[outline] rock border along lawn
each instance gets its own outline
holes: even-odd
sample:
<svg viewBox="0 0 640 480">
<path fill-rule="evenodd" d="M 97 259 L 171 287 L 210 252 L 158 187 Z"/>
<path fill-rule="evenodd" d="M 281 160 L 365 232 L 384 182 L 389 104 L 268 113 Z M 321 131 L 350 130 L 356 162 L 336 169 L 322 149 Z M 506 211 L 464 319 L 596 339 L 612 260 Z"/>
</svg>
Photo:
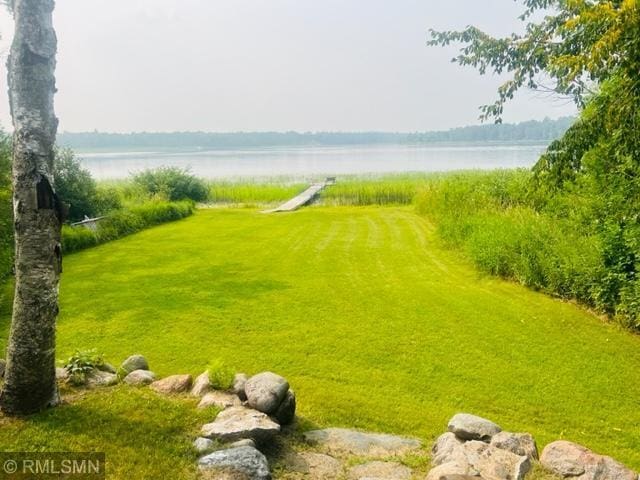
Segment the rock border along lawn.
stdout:
<svg viewBox="0 0 640 480">
<path fill-rule="evenodd" d="M 203 425 L 200 437 L 194 439 L 193 447 L 201 456 L 197 463 L 205 478 L 222 479 L 271 480 L 272 474 L 266 453 L 271 453 L 275 444 L 279 447 L 276 455 L 270 455 L 278 467 L 278 478 L 322 480 L 402 480 L 415 478 L 418 473 L 411 465 L 417 458 L 426 458 L 428 454 L 418 439 L 338 428 L 306 431 L 300 435 L 304 442 L 294 442 L 296 398 L 286 379 L 272 372 L 265 372 L 249 377 L 242 373 L 236 374 L 230 391 L 215 390 L 209 382 L 208 371 L 194 379 L 190 374 L 173 375 L 157 380 L 144 356 L 137 354 L 126 359 L 117 371 L 107 363 L 87 373 L 85 386 L 90 388 L 107 387 L 121 381 L 132 386 L 147 387 L 162 395 L 188 395 L 201 399 L 197 408 L 215 407 L 221 410 L 211 423 Z M 436 440 L 431 450 L 431 468 L 423 480 L 524 480 L 536 462 L 553 475 L 580 480 L 640 480 L 640 475 L 610 457 L 597 454 L 582 446 L 562 439 L 546 445 L 539 458 L 536 442 L 530 434 L 506 432 L 492 421 L 467 413 L 458 413 L 448 421 L 448 430 Z M 59 382 L 66 382 L 70 379 L 66 369 L 58 368 L 55 373 Z"/>
</svg>

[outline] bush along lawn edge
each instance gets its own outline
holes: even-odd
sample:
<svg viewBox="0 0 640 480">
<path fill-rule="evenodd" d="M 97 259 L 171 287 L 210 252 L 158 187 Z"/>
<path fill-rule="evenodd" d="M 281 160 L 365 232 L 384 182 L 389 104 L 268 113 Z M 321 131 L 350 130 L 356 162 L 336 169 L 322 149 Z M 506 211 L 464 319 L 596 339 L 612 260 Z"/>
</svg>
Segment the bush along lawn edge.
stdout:
<svg viewBox="0 0 640 480">
<path fill-rule="evenodd" d="M 76 226 L 64 225 L 62 229 L 62 249 L 64 253 L 72 253 L 120 238 L 160 224 L 178 220 L 192 215 L 195 210 L 195 202 L 185 200 L 173 202 L 161 201 L 152 201 L 129 208 L 116 211 L 101 219 L 93 230 L 83 226 Z"/>
</svg>

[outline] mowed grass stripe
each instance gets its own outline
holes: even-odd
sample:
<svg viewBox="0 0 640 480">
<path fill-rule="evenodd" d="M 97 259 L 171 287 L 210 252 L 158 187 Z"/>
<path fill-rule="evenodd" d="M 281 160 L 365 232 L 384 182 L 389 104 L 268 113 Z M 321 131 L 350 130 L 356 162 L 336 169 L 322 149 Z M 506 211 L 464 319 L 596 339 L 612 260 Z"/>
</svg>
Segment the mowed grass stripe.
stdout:
<svg viewBox="0 0 640 480">
<path fill-rule="evenodd" d="M 144 353 L 159 375 L 187 372 L 198 375 L 213 358 L 221 357 L 234 368 L 252 373 L 269 368 L 288 377 L 299 396 L 299 412 L 310 425 L 335 425 L 419 435 L 427 441 L 442 432 L 450 415 L 463 410 L 489 417 L 510 430 L 532 432 L 542 445 L 561 437 L 574 440 L 640 469 L 640 407 L 640 338 L 609 325 L 577 307 L 504 281 L 482 277 L 457 255 L 439 248 L 431 226 L 409 207 L 312 207 L 290 214 L 266 215 L 248 209 L 215 209 L 199 211 L 194 217 L 67 257 L 61 291 L 61 316 L 59 324 L 59 357 L 64 357 L 77 348 L 97 348 L 115 362 L 134 352 Z"/>
</svg>

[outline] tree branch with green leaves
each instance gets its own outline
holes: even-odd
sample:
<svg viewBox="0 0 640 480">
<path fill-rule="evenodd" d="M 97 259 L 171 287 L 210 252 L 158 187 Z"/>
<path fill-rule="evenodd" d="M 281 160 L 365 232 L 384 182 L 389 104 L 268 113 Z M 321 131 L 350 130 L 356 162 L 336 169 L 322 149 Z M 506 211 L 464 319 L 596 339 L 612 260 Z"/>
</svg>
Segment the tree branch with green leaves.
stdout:
<svg viewBox="0 0 640 480">
<path fill-rule="evenodd" d="M 598 1 L 582 0 L 525 0 L 525 10 L 519 18 L 525 25 L 524 34 L 513 34 L 504 38 L 496 38 L 471 25 L 461 31 L 430 31 L 429 46 L 444 46 L 454 43 L 462 44 L 459 54 L 451 60 L 464 66 L 472 66 L 482 74 L 489 72 L 511 76 L 498 89 L 498 97 L 495 102 L 481 107 L 481 118 L 485 120 L 493 118 L 497 123 L 501 122 L 505 104 L 523 87 L 535 90 L 544 89 L 541 78 L 549 78 L 554 83 L 552 88 L 557 94 L 570 96 L 580 107 L 584 106 L 586 98 L 603 82 L 615 75 L 620 75 L 635 79 L 633 87 L 638 90 L 637 76 L 640 71 L 640 32 L 637 0 Z M 542 19 L 536 22 L 531 20 L 538 13 L 542 14 Z"/>
</svg>

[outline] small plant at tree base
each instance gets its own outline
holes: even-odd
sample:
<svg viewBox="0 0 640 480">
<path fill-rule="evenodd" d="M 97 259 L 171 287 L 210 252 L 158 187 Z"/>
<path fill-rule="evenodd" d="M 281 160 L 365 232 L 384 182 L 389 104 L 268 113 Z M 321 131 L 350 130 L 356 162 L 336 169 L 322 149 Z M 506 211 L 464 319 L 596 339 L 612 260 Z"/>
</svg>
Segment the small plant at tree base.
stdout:
<svg viewBox="0 0 640 480">
<path fill-rule="evenodd" d="M 226 390 L 232 388 L 234 376 L 234 371 L 220 359 L 216 359 L 207 366 L 207 371 L 210 383 L 213 388 L 219 390 Z"/>
<path fill-rule="evenodd" d="M 104 364 L 104 360 L 102 355 L 96 353 L 95 349 L 89 350 L 77 350 L 67 361 L 64 367 L 69 374 L 69 382 L 76 385 L 81 385 L 85 384 L 88 376 L 92 371 Z"/>
</svg>

